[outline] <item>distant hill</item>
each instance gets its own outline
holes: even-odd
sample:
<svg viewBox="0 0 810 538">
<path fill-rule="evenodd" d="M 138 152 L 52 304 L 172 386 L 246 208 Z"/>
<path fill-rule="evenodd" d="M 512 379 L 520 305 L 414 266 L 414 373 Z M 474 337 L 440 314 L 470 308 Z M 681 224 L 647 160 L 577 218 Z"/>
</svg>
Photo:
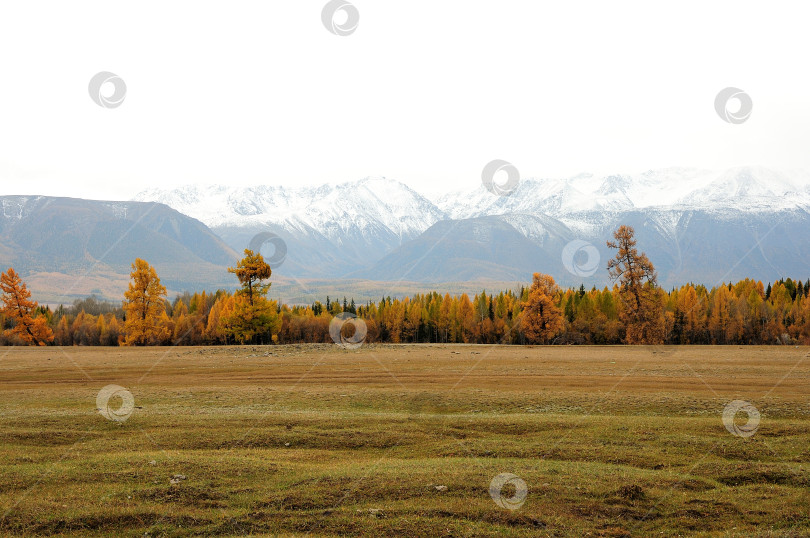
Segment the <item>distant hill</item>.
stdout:
<svg viewBox="0 0 810 538">
<path fill-rule="evenodd" d="M 131 264 L 136 257 L 144 258 L 156 267 L 165 285 L 174 291 L 204 286 L 210 289 L 217 283 L 233 286 L 232 279 L 224 269 L 239 257 L 236 253 L 202 223 L 160 203 L 128 202 L 111 202 L 39 196 L 0 196 L 0 267 L 13 266 L 37 288 L 40 298 L 53 301 L 95 293 L 109 298 L 120 299 L 126 284 Z"/>
<path fill-rule="evenodd" d="M 367 278 L 374 280 L 408 280 L 426 282 L 439 282 L 448 280 L 448 275 L 459 281 L 475 280 L 484 277 L 504 281 L 525 281 L 530 278 L 533 271 L 557 274 L 564 270 L 558 254 L 567 241 L 566 228 L 559 223 L 549 240 L 541 245 L 525 236 L 509 223 L 497 217 L 480 217 L 471 219 L 441 221 L 433 225 L 418 237 L 395 249 L 369 268 L 358 271 L 348 276 Z"/>
</svg>

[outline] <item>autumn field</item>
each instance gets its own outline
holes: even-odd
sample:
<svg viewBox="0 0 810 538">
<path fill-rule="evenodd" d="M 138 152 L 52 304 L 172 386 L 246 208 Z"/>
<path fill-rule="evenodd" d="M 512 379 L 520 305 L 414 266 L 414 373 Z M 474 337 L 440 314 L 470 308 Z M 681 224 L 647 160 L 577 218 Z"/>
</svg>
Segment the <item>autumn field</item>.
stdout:
<svg viewBox="0 0 810 538">
<path fill-rule="evenodd" d="M 355 350 L 329 345 L 286 346 L 106 348 L 6 348 L 0 358 L 0 532 L 7 535 L 193 536 L 200 535 L 533 536 L 810 536 L 810 364 L 805 347 L 534 347 L 466 345 L 367 345 Z M 747 401 L 759 414 L 758 424 L 743 412 L 724 423 L 724 409 L 734 400 Z"/>
</svg>

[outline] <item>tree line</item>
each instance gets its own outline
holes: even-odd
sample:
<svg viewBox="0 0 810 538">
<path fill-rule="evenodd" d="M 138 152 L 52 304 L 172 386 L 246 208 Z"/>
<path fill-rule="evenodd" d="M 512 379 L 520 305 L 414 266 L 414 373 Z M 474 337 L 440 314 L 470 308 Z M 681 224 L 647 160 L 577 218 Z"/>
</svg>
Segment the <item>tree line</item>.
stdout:
<svg viewBox="0 0 810 538">
<path fill-rule="evenodd" d="M 710 288 L 692 283 L 666 291 L 658 285 L 655 268 L 645 254 L 637 250 L 632 227 L 621 226 L 607 244 L 617 253 L 606 265 L 614 285 L 600 289 L 560 288 L 551 276 L 535 273 L 531 286 L 491 293 L 444 295 L 434 291 L 403 298 L 387 297 L 357 305 L 353 299 L 317 301 L 310 305 L 281 305 L 267 298 L 271 270 L 260 254 L 246 249 L 244 258 L 230 269 L 241 286 L 235 291 L 184 293 L 170 302 L 154 268 L 139 258 L 132 264 L 131 281 L 120 306 L 90 298 L 51 310 L 30 300 L 31 293 L 13 268 L 0 276 L 2 345 L 192 345 L 310 343 L 331 343 L 330 326 L 337 317 L 356 316 L 365 327 L 364 342 L 421 343 L 549 344 L 810 344 L 810 281 L 784 279 L 768 285 L 749 279 Z"/>
</svg>

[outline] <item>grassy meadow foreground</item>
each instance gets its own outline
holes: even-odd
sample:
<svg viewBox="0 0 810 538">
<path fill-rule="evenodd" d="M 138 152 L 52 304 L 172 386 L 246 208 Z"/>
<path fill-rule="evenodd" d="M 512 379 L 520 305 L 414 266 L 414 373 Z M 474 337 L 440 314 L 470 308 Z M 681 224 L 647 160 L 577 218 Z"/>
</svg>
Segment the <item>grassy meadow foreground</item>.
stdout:
<svg viewBox="0 0 810 538">
<path fill-rule="evenodd" d="M 371 536 L 651 536 L 810 536 L 810 365 L 806 349 L 791 347 L 544 347 L 441 345 L 369 345 L 353 351 L 329 345 L 184 348 L 8 348 L 0 353 L 0 533 L 7 535 L 82 534 L 137 536 L 352 534 Z M 751 438 L 732 435 L 721 421 L 724 407 L 732 400 L 747 400 L 762 413 L 759 428 Z M 135 400 L 131 416 L 122 421 L 106 419 L 96 408 L 99 391 L 110 383 L 126 388 Z M 512 473 L 526 483 L 524 504 L 498 506 L 490 494 L 490 482 L 500 473 Z M 515 485 L 506 485 L 502 497 L 516 497 Z"/>
</svg>

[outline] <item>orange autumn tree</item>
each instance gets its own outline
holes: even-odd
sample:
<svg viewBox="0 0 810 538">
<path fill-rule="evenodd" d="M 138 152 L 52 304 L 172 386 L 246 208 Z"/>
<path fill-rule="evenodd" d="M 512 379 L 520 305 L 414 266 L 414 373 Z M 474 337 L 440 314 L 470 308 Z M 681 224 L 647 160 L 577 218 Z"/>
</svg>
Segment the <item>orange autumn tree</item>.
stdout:
<svg viewBox="0 0 810 538">
<path fill-rule="evenodd" d="M 529 291 L 527 300 L 522 304 L 524 310 L 521 314 L 521 331 L 529 343 L 545 344 L 564 329 L 564 324 L 561 310 L 555 305 L 554 298 L 559 289 L 554 280 L 550 275 L 534 273 L 532 286 Z"/>
<path fill-rule="evenodd" d="M 167 330 L 159 322 L 161 314 L 165 313 L 165 303 L 166 289 L 161 283 L 154 268 L 145 261 L 139 258 L 132 264 L 131 281 L 125 294 L 124 308 L 126 315 L 125 328 L 126 336 L 124 345 L 145 345 L 158 343 L 167 336 Z"/>
<path fill-rule="evenodd" d="M 607 246 L 618 251 L 615 257 L 609 261 L 607 266 L 611 280 L 619 282 L 619 297 L 621 301 L 620 318 L 625 325 L 626 334 L 625 339 L 627 344 L 661 344 L 664 340 L 666 328 L 661 290 L 657 286 L 657 274 L 652 263 L 644 253 L 638 253 L 633 227 L 622 225 L 613 233 L 615 241 L 608 241 Z"/>
<path fill-rule="evenodd" d="M 54 337 L 52 330 L 47 324 L 47 318 L 43 315 L 36 316 L 38 304 L 30 299 L 31 293 L 13 268 L 9 268 L 7 272 L 0 275 L 0 288 L 3 293 L 1 300 L 3 304 L 1 312 L 11 320 L 14 326 L 5 333 L 16 336 L 26 344 L 45 345 L 49 342 L 53 341 Z"/>
<path fill-rule="evenodd" d="M 260 253 L 245 248 L 245 257 L 237 262 L 237 267 L 227 268 L 229 272 L 235 274 L 242 287 L 233 296 L 231 302 L 223 307 L 219 321 L 225 333 L 239 343 L 267 343 L 266 335 L 271 342 L 281 328 L 281 321 L 275 301 L 270 301 L 265 297 L 270 287 L 270 283 L 264 284 L 263 281 L 268 280 L 273 272 Z"/>
</svg>

